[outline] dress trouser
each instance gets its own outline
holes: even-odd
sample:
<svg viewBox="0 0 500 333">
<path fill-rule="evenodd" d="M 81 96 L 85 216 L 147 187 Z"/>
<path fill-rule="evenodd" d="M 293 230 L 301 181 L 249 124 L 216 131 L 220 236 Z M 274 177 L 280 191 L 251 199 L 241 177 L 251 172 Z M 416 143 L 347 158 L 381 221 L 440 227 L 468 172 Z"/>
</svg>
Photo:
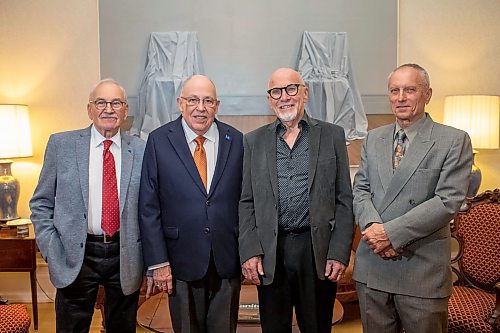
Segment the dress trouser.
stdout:
<svg viewBox="0 0 500 333">
<path fill-rule="evenodd" d="M 61 333 L 68 333 L 89 332 L 99 285 L 103 284 L 105 291 L 105 321 L 107 333 L 136 332 L 136 317 L 138 302 L 139 290 L 128 296 L 123 294 L 120 283 L 120 245 L 119 241 L 107 243 L 92 241 L 86 241 L 84 261 L 80 273 L 72 284 L 64 288 L 57 289 L 55 306 L 56 314 L 56 332 Z"/>
<path fill-rule="evenodd" d="M 239 299 L 241 284 L 241 277 L 226 279 L 220 277 L 217 273 L 213 257 L 211 257 L 207 273 L 202 279 L 195 281 L 184 281 L 174 278 L 173 284 L 174 290 L 173 294 L 169 295 L 169 306 L 174 332 L 179 333 L 235 333 L 237 322 L 239 306 Z"/>
<path fill-rule="evenodd" d="M 297 322 L 302 333 L 331 333 L 333 309 L 336 293 L 336 284 L 327 280 L 321 280 L 317 277 L 311 239 L 310 231 L 299 233 L 280 233 L 278 236 L 275 273 L 273 282 L 269 285 L 263 285 L 257 286 L 259 299 L 259 308 L 263 333 L 288 333 L 292 331 L 292 325 L 293 307 L 295 307 Z"/>
<path fill-rule="evenodd" d="M 357 282 L 356 286 L 359 300 L 360 310 L 364 333 L 399 333 L 404 331 L 406 333 L 446 333 L 448 330 L 448 322 L 447 311 L 448 297 L 442 298 L 423 298 L 389 293 L 382 291 L 370 288 L 365 284 Z"/>
</svg>

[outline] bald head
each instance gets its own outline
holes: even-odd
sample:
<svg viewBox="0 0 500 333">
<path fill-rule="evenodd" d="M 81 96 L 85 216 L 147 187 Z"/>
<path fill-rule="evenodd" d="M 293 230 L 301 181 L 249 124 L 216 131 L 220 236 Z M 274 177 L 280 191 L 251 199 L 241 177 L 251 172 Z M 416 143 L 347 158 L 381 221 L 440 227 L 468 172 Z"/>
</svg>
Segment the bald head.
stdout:
<svg viewBox="0 0 500 333">
<path fill-rule="evenodd" d="M 270 107 L 279 119 L 288 127 L 295 127 L 302 118 L 305 111 L 305 104 L 308 98 L 308 90 L 300 73 L 290 68 L 279 68 L 271 75 L 268 86 L 268 100 Z"/>
<path fill-rule="evenodd" d="M 192 75 L 184 81 L 183 86 L 181 93 L 182 96 L 186 96 L 184 94 L 186 90 L 190 90 L 192 88 L 190 87 L 202 86 L 206 89 L 212 89 L 213 91 L 213 96 L 215 99 L 217 98 L 215 85 L 212 80 L 210 80 L 207 76 L 201 75 Z"/>
<path fill-rule="evenodd" d="M 279 82 L 283 80 L 287 80 L 294 83 L 298 83 L 304 85 L 304 81 L 302 77 L 299 72 L 296 71 L 291 68 L 285 67 L 281 68 L 280 68 L 273 72 L 270 78 L 269 83 L 268 85 L 269 89 L 274 88 L 276 83 L 274 82 Z"/>
<path fill-rule="evenodd" d="M 207 77 L 203 75 L 193 75 L 184 82 L 181 94 L 177 99 L 178 107 L 182 114 L 182 116 L 189 128 L 199 135 L 203 135 L 209 130 L 213 123 L 220 103 L 217 99 L 216 89 L 214 83 Z"/>
</svg>

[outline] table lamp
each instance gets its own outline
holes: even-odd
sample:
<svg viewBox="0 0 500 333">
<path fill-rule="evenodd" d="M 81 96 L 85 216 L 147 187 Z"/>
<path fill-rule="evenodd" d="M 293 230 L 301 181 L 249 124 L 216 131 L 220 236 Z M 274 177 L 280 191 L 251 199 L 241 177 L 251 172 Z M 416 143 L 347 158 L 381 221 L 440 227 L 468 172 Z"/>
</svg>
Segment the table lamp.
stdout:
<svg viewBox="0 0 500 333">
<path fill-rule="evenodd" d="M 28 109 L 27 105 L 0 104 L 0 222 L 17 219 L 17 204 L 19 199 L 20 187 L 18 180 L 12 176 L 11 169 L 11 165 L 13 162 L 10 158 L 28 157 L 32 156 L 32 149 Z"/>
<path fill-rule="evenodd" d="M 469 134 L 474 149 L 499 149 L 499 126 L 500 96 L 476 95 L 460 95 L 458 96 L 448 96 L 445 98 L 444 115 L 444 123 L 451 126 L 464 130 Z M 468 199 L 476 195 L 481 183 L 481 170 L 473 163 L 470 182 L 467 194 Z M 474 150 L 474 155 L 478 152 Z"/>
</svg>

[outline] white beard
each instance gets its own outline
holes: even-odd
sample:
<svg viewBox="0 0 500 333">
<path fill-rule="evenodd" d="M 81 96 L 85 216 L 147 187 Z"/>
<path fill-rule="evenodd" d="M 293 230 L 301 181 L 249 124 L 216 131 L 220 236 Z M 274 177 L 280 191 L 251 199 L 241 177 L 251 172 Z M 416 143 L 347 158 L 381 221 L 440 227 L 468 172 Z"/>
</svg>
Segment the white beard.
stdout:
<svg viewBox="0 0 500 333">
<path fill-rule="evenodd" d="M 280 120 L 284 122 L 288 122 L 292 121 L 296 118 L 298 113 L 296 108 L 293 110 L 288 110 L 284 112 L 277 112 L 277 116 Z"/>
</svg>

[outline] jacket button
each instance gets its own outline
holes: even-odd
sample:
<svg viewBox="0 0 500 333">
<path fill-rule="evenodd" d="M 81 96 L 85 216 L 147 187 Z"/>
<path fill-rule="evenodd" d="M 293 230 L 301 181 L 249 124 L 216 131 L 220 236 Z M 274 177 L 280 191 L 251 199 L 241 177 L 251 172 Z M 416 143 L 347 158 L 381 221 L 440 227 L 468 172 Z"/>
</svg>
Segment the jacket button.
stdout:
<svg viewBox="0 0 500 333">
<path fill-rule="evenodd" d="M 210 206 L 210 200 L 207 200 L 206 202 L 206 206 Z"/>
<path fill-rule="evenodd" d="M 414 205 L 415 203 L 416 202 L 412 199 L 410 199 L 409 202 L 411 205 Z"/>
<path fill-rule="evenodd" d="M 210 228 L 208 227 L 207 226 L 204 230 L 206 234 L 210 233 Z"/>
</svg>

